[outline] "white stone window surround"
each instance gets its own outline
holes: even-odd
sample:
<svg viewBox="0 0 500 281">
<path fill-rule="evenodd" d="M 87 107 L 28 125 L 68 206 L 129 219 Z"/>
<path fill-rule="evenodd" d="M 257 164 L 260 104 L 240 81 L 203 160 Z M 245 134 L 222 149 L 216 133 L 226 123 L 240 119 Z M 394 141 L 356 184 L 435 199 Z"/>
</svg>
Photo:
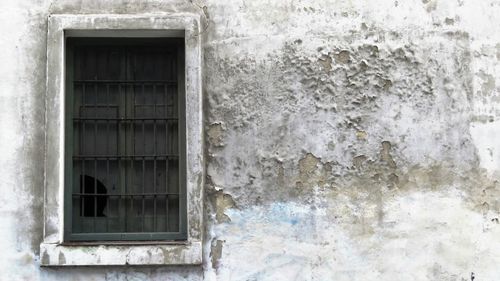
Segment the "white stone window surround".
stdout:
<svg viewBox="0 0 500 281">
<path fill-rule="evenodd" d="M 198 14 L 182 13 L 169 14 L 113 15 L 108 14 L 88 15 L 51 15 L 48 19 L 47 48 L 46 115 L 45 159 L 44 210 L 44 226 L 43 241 L 40 246 L 40 266 L 143 265 L 193 265 L 202 264 L 203 211 L 203 194 L 204 176 L 203 153 L 203 132 L 201 66 L 200 18 Z M 105 242 L 65 243 L 64 234 L 64 181 L 65 71 L 65 40 L 66 36 L 121 37 L 177 37 L 180 33 L 185 39 L 186 146 L 186 165 L 187 219 L 187 241 Z"/>
</svg>

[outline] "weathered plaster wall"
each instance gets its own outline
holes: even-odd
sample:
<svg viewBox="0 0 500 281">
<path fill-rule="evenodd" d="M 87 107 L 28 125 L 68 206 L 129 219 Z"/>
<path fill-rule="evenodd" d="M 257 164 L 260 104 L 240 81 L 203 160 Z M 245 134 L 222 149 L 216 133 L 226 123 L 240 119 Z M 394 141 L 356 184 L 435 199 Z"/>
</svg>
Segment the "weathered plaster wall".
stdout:
<svg viewBox="0 0 500 281">
<path fill-rule="evenodd" d="M 429 280 L 497 280 L 500 276 L 500 183 L 500 120 L 500 2 L 493 0 L 476 1 L 466 0 L 364 1 L 360 0 L 302 1 L 45 1 L 26 0 L 1 2 L 0 71 L 0 121 L 1 187 L 4 192 L 0 199 L 0 280 Z M 203 267 L 134 267 L 45 269 L 38 266 L 42 221 L 45 65 L 46 18 L 51 13 L 166 13 L 179 11 L 197 12 L 205 16 L 204 41 L 204 82 L 207 158 L 205 259 Z"/>
</svg>

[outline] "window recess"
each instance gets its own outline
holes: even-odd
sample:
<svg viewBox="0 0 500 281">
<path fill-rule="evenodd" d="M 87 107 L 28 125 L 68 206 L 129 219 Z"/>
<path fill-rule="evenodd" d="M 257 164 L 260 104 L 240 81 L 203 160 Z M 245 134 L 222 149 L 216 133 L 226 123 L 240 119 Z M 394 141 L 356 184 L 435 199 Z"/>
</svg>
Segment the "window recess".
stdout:
<svg viewBox="0 0 500 281">
<path fill-rule="evenodd" d="M 185 111 L 183 86 L 184 60 L 184 38 L 69 38 L 66 43 L 66 92 L 65 215 L 65 241 L 175 240 L 185 240 L 187 231 L 186 219 L 185 154 Z"/>
<path fill-rule="evenodd" d="M 123 14 L 53 14 L 48 16 L 45 108 L 44 183 L 43 240 L 40 245 L 40 266 L 119 266 L 142 265 L 201 265 L 203 260 L 203 231 L 204 173 L 202 97 L 200 15 L 191 13 L 166 13 L 161 15 Z M 170 71 L 168 65 L 176 66 Z"/>
</svg>

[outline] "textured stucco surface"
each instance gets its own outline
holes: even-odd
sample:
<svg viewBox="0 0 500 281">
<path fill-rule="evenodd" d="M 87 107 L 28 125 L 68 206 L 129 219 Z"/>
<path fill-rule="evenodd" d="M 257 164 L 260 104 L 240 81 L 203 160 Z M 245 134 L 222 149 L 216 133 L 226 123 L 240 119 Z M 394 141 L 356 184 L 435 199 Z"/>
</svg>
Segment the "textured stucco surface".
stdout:
<svg viewBox="0 0 500 281">
<path fill-rule="evenodd" d="M 0 166 L 2 171 L 0 205 L 0 280 L 476 280 L 498 280 L 500 257 L 500 141 L 500 2 L 493 0 L 475 1 L 467 0 L 363 1 L 359 0 L 303 1 L 75 1 L 1 1 L 0 52 L 2 81 L 0 85 Z M 42 216 L 46 41 L 47 17 L 50 13 L 167 13 L 194 12 L 203 16 L 203 81 L 206 157 L 204 266 L 158 267 L 40 268 L 38 247 L 42 238 Z"/>
</svg>

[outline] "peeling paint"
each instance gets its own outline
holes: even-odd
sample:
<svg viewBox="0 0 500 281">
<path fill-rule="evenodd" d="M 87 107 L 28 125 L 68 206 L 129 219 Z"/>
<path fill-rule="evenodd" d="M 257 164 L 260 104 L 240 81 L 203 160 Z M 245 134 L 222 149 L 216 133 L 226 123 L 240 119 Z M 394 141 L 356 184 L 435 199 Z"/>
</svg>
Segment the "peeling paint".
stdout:
<svg viewBox="0 0 500 281">
<path fill-rule="evenodd" d="M 325 70 L 325 71 L 329 72 L 332 68 L 331 63 L 332 65 L 332 60 L 330 56 L 324 55 L 320 57 L 319 61 L 322 65 Z"/>
<path fill-rule="evenodd" d="M 380 153 L 381 155 L 381 159 L 387 163 L 391 168 L 396 168 L 396 164 L 392 157 L 391 152 L 391 148 L 392 146 L 390 142 L 388 141 L 383 141 L 382 144 L 382 149 Z"/>
<path fill-rule="evenodd" d="M 212 268 L 217 269 L 219 265 L 219 262 L 222 256 L 223 241 L 221 240 L 216 240 L 212 242 L 212 246 L 210 255 L 211 257 Z"/>
<path fill-rule="evenodd" d="M 225 194 L 221 191 L 220 191 L 216 193 L 216 218 L 217 222 L 221 223 L 226 222 L 231 222 L 230 217 L 228 217 L 225 213 L 226 210 L 230 208 L 234 208 L 236 205 L 233 199 L 230 194 Z"/>
<path fill-rule="evenodd" d="M 350 55 L 349 51 L 345 50 L 343 50 L 334 55 L 335 61 L 340 64 L 345 64 L 349 63 L 350 59 Z"/>
<path fill-rule="evenodd" d="M 216 123 L 210 125 L 207 131 L 208 141 L 210 144 L 216 147 L 220 147 L 224 145 L 223 138 L 223 134 L 224 130 L 222 124 L 218 123 Z"/>
<path fill-rule="evenodd" d="M 494 1 L 432 0 L 410 1 L 317 1 L 310 3 L 291 1 L 120 1 L 39 1 L 28 0 L 4 2 L 0 13 L 5 19 L 0 47 L 5 58 L 1 67 L 3 82 L 0 86 L 0 111 L 2 188 L 17 190 L 0 198 L 0 280 L 257 280 L 497 280 L 500 248 L 500 160 L 500 97 L 499 93 L 500 29 L 500 6 Z M 200 33 L 203 62 L 203 106 L 206 179 L 202 172 L 191 180 L 205 186 L 207 207 L 202 228 L 194 230 L 195 235 L 203 232 L 203 266 L 164 266 L 166 261 L 190 254 L 183 248 L 172 250 L 151 245 L 137 250 L 125 250 L 108 246 L 43 249 L 39 253 L 38 246 L 42 238 L 43 156 L 45 102 L 45 75 L 47 17 L 49 13 L 78 14 L 167 14 L 172 13 L 198 13 L 203 20 Z M 77 267 L 49 269 L 38 264 L 76 264 L 83 255 L 96 264 L 116 261 L 113 267 Z M 132 266 L 147 261 L 162 267 Z"/>
</svg>

